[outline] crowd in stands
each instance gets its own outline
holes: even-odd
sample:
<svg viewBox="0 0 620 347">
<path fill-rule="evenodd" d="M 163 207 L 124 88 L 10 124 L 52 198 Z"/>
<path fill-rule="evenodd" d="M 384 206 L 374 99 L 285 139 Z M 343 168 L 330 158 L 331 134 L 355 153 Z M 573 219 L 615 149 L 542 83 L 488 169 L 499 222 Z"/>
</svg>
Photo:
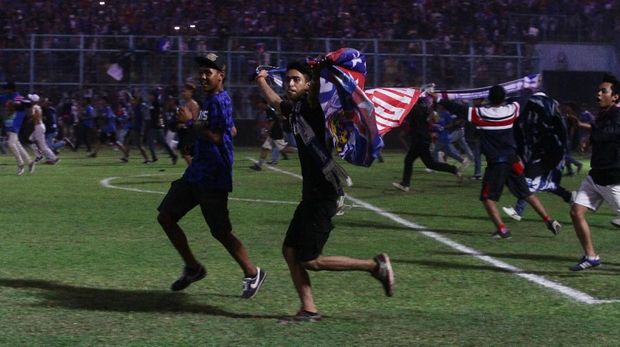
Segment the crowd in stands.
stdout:
<svg viewBox="0 0 620 347">
<path fill-rule="evenodd" d="M 123 1 L 119 0 L 97 1 L 50 1 L 30 0 L 14 1 L 0 0 L 0 47 L 28 47 L 28 35 L 32 33 L 46 34 L 135 35 L 199 35 L 225 37 L 232 36 L 264 36 L 353 38 L 412 39 L 466 41 L 472 40 L 515 41 L 543 38 L 577 41 L 609 41 L 620 28 L 619 12 L 620 6 L 616 0 L 497 0 L 493 1 L 473 0 L 422 0 L 404 1 L 304 0 L 288 2 L 278 0 L 256 1 L 215 1 L 211 0 L 197 1 L 164 0 L 154 1 Z"/>
</svg>

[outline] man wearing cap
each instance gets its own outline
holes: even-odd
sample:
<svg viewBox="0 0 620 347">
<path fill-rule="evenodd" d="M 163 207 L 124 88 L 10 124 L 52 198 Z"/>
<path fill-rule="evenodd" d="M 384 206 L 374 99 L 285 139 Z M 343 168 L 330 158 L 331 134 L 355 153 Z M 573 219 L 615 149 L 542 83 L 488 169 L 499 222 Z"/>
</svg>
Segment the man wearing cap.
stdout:
<svg viewBox="0 0 620 347">
<path fill-rule="evenodd" d="M 5 91 L 3 94 L 0 94 L 0 103 L 6 107 L 8 116 L 5 120 L 5 127 L 7 131 L 8 139 L 8 147 L 16 159 L 18 168 L 17 175 L 21 176 L 25 173 L 24 165 L 28 163 L 30 173 L 34 173 L 35 164 L 21 144 L 18 137 L 19 131 L 23 123 L 26 116 L 26 106 L 30 106 L 30 100 L 23 98 L 16 90 L 14 82 L 8 82 L 3 86 Z"/>
<path fill-rule="evenodd" d="M 45 137 L 46 129 L 42 119 L 42 110 L 39 104 L 40 97 L 36 94 L 28 94 L 28 98 L 33 103 L 28 116 L 30 122 L 32 122 L 34 129 L 29 138 L 32 143 L 32 148 L 37 156 L 37 161 L 41 159 L 45 156 L 47 164 L 56 164 L 59 160 L 53 152 L 48 146 Z"/>
<path fill-rule="evenodd" d="M 158 220 L 171 242 L 182 258 L 185 264 L 182 274 L 171 286 L 171 290 L 178 291 L 183 289 L 206 276 L 206 269 L 193 255 L 184 232 L 177 223 L 187 212 L 199 205 L 212 234 L 227 250 L 244 271 L 242 298 L 251 298 L 255 296 L 265 279 L 265 272 L 253 264 L 249 258 L 247 250 L 238 238 L 233 234 L 227 205 L 228 195 L 232 190 L 233 145 L 232 134 L 233 125 L 231 99 L 223 87 L 226 65 L 222 57 L 212 52 L 204 57 L 196 58 L 200 74 L 200 80 L 205 92 L 204 98 L 200 103 L 200 111 L 196 120 L 192 122 L 192 114 L 182 107 L 178 114 L 178 121 L 190 125 L 195 134 L 194 155 L 192 161 L 181 178 L 173 182 L 167 194 L 159 206 Z"/>
</svg>

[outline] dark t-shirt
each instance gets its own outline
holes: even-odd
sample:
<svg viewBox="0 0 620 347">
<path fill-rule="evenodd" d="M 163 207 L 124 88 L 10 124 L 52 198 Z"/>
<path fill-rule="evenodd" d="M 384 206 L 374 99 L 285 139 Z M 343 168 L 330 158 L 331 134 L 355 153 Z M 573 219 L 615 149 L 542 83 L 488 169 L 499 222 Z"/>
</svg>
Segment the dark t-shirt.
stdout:
<svg viewBox="0 0 620 347">
<path fill-rule="evenodd" d="M 268 121 L 273 122 L 271 127 L 270 130 L 269 135 L 272 139 L 276 140 L 281 139 L 283 138 L 282 123 L 276 112 L 273 108 L 269 107 L 266 111 L 266 118 Z"/>
<path fill-rule="evenodd" d="M 325 138 L 326 127 L 324 114 L 319 105 L 313 109 L 308 102 L 306 95 L 296 102 L 286 101 L 281 102 L 280 108 L 283 116 L 288 118 L 294 133 L 297 145 L 303 179 L 302 196 L 302 201 L 331 200 L 336 200 L 338 196 L 337 192 L 333 185 L 327 180 L 321 170 L 320 164 L 316 162 L 313 156 L 296 129 L 295 120 L 298 117 L 303 117 L 312 129 L 320 145 L 323 153 L 329 153 Z"/>
<path fill-rule="evenodd" d="M 57 116 L 55 108 L 51 107 L 52 106 L 42 107 L 42 116 L 44 124 L 46 128 L 46 134 L 50 134 L 54 133 L 58 131 L 57 126 Z"/>
<path fill-rule="evenodd" d="M 620 108 L 613 106 L 607 110 L 600 112 L 596 118 L 595 122 L 592 126 L 592 130 L 590 140 L 592 145 L 591 168 L 589 174 L 597 185 L 613 185 L 620 184 Z"/>
<path fill-rule="evenodd" d="M 427 106 L 419 101 L 414 106 L 407 117 L 410 127 L 410 134 L 413 142 L 421 141 L 422 142 L 429 142 L 430 144 L 431 138 L 429 132 L 429 127 L 428 118 L 430 111 Z"/>
</svg>

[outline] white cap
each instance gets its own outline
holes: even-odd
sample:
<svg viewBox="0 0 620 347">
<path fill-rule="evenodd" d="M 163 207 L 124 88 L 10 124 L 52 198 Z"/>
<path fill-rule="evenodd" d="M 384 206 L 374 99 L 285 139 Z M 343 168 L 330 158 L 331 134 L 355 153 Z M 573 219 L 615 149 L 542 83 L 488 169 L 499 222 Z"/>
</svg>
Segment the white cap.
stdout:
<svg viewBox="0 0 620 347">
<path fill-rule="evenodd" d="M 40 97 L 36 94 L 28 94 L 27 96 L 31 101 L 35 103 L 39 101 L 40 99 Z"/>
</svg>

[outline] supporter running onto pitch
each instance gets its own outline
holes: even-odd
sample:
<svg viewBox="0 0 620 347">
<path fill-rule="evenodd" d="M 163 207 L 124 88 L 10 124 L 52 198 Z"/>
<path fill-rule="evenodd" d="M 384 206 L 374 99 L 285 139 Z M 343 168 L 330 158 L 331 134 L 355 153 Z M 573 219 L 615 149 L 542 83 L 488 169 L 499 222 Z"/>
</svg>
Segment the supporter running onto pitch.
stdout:
<svg viewBox="0 0 620 347">
<path fill-rule="evenodd" d="M 405 192 L 409 192 L 410 188 L 413 164 L 417 158 L 420 158 L 426 167 L 432 170 L 451 173 L 457 176 L 460 183 L 462 180 L 462 175 L 456 166 L 436 161 L 432 156 L 430 152 L 431 137 L 429 131 L 429 126 L 431 111 L 427 105 L 425 100 L 420 99 L 413 107 L 406 119 L 409 124 L 410 132 L 410 143 L 409 148 L 404 160 L 403 176 L 401 181 L 391 183 L 395 188 Z"/>
<path fill-rule="evenodd" d="M 569 269 L 573 271 L 578 271 L 601 265 L 601 261 L 594 249 L 590 227 L 585 217 L 587 210 L 596 211 L 605 200 L 615 214 L 620 214 L 620 110 L 617 106 L 620 95 L 620 82 L 613 76 L 605 76 L 598 89 L 597 98 L 600 110 L 593 124 L 579 123 L 580 127 L 591 128 L 590 142 L 592 150 L 591 163 L 591 169 L 587 177 L 583 180 L 574 200 L 570 213 L 575 230 L 585 254 L 577 264 Z"/>
<path fill-rule="evenodd" d="M 520 199 L 525 199 L 543 219 L 548 229 L 556 236 L 561 230 L 561 224 L 557 221 L 550 218 L 540 200 L 530 192 L 524 174 L 524 167 L 517 155 L 515 141 L 513 133 L 513 125 L 519 114 L 520 104 L 515 101 L 505 103 L 506 92 L 502 86 L 497 85 L 490 88 L 488 95 L 489 105 L 482 107 L 466 107 L 458 103 L 445 100 L 438 102 L 452 113 L 464 118 L 478 127 L 480 131 L 481 152 L 486 156 L 487 164 L 482 183 L 480 198 L 488 215 L 496 227 L 493 237 L 504 239 L 511 237 L 511 232 L 504 224 L 497 208 L 496 202 L 500 199 L 504 185 L 507 185 L 512 194 Z"/>
<path fill-rule="evenodd" d="M 269 74 L 263 69 L 256 78 L 257 85 L 271 106 L 281 113 L 284 118 L 290 122 L 296 139 L 303 180 L 302 189 L 302 200 L 297 207 L 283 243 L 283 254 L 289 268 L 294 286 L 301 302 L 300 310 L 287 320 L 296 321 L 319 321 L 321 317 L 314 302 L 308 270 L 315 271 L 366 271 L 381 282 L 387 296 L 392 296 L 393 292 L 394 276 L 389 258 L 386 254 L 382 253 L 371 259 L 358 259 L 342 256 L 322 256 L 321 252 L 333 227 L 331 219 L 337 212 L 338 186 L 325 177 L 331 172 L 328 168 L 334 164 L 326 142 L 326 133 L 325 118 L 318 99 L 319 85 L 319 70 L 312 71 L 307 64 L 294 62 L 287 66 L 284 87 L 289 100 L 283 101 L 269 85 L 266 79 Z"/>
<path fill-rule="evenodd" d="M 567 203 L 571 203 L 571 192 L 560 185 L 562 177 L 562 171 L 567 153 L 567 131 L 560 111 L 558 102 L 543 92 L 537 92 L 529 98 L 518 119 L 514 131 L 518 154 L 524 162 L 525 169 L 524 174 L 529 188 L 533 193 L 542 191 L 546 191 L 559 196 Z M 501 208 L 507 215 L 520 222 L 528 202 L 523 199 L 518 199 L 514 208 L 510 206 Z"/>
<path fill-rule="evenodd" d="M 242 298 L 251 298 L 256 295 L 266 276 L 265 272 L 251 262 L 246 248 L 232 232 L 227 204 L 229 193 L 232 189 L 233 148 L 231 131 L 233 127 L 232 104 L 229 94 L 224 89 L 225 67 L 224 58 L 210 52 L 206 57 L 197 57 L 196 61 L 199 67 L 200 79 L 206 93 L 201 103 L 200 112 L 196 122 L 191 122 L 192 114 L 184 109 L 179 112 L 179 120 L 192 126 L 196 136 L 194 157 L 182 177 L 172 183 L 170 188 L 159 207 L 158 220 L 171 242 L 182 258 L 185 264 L 182 274 L 171 286 L 171 290 L 176 291 L 183 290 L 192 283 L 206 277 L 206 268 L 196 260 L 190 248 L 185 234 L 177 222 L 198 204 L 212 234 L 226 249 L 240 266 L 244 273 Z"/>
</svg>

